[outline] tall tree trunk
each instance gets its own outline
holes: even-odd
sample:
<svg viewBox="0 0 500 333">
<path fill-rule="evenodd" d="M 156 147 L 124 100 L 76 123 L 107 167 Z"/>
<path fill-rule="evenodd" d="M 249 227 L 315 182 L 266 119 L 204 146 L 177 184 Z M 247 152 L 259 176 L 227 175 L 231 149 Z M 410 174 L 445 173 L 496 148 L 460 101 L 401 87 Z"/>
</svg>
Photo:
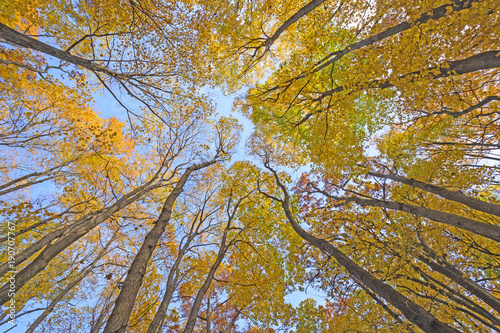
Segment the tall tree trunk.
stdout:
<svg viewBox="0 0 500 333">
<path fill-rule="evenodd" d="M 182 333 L 192 333 L 197 319 L 200 306 L 204 296 L 209 289 L 215 275 L 216 271 L 220 265 L 225 255 L 228 248 L 226 244 L 227 237 L 230 225 L 230 221 L 229 221 L 224 231 L 223 235 L 216 260 L 211 267 L 207 276 L 201 288 L 199 289 L 194 302 L 191 308 L 184 331 Z M 209 320 L 207 317 L 207 321 Z"/>
<path fill-rule="evenodd" d="M 53 310 L 59 301 L 63 299 L 66 294 L 83 280 L 93 269 L 99 260 L 106 254 L 109 247 L 116 238 L 117 233 L 115 233 L 108 242 L 91 264 L 78 274 L 76 278 L 54 298 L 47 308 L 43 312 L 27 330 L 26 333 L 33 333 L 36 328 Z"/>
<path fill-rule="evenodd" d="M 232 329 L 232 328 L 235 324 L 240 314 L 243 309 L 236 309 L 236 314 L 232 317 L 231 321 L 224 331 L 220 332 L 221 333 L 231 333 Z"/>
<path fill-rule="evenodd" d="M 151 186 L 154 178 L 142 186 L 128 193 L 116 201 L 112 206 L 102 209 L 98 212 L 77 220 L 77 222 L 69 226 L 54 232 L 43 238 L 46 243 L 38 242 L 31 246 L 22 253 L 23 257 L 23 261 L 30 257 L 25 252 L 34 254 L 55 238 L 61 237 L 53 243 L 47 246 L 31 263 L 15 275 L 15 289 L 19 290 L 32 278 L 45 268 L 53 258 L 105 220 L 128 205 L 134 202 L 150 190 L 159 187 L 158 185 Z M 0 290 L 0 304 L 3 304 L 10 299 L 9 295 L 10 284 L 6 283 Z M 11 269 L 7 263 L 0 267 L 6 273 Z M 21 263 L 16 261 L 16 266 Z M 53 238 L 47 242 L 46 242 L 49 238 Z"/>
<path fill-rule="evenodd" d="M 449 287 L 448 285 L 432 277 L 421 270 L 417 268 L 417 270 L 422 277 L 429 283 L 433 289 L 442 294 L 447 296 L 451 300 L 463 306 L 469 310 L 486 319 L 491 322 L 486 325 L 494 325 L 496 331 L 500 331 L 500 318 L 492 314 L 491 311 L 486 309 L 479 304 Z"/>
<path fill-rule="evenodd" d="M 424 78 L 430 78 L 434 79 L 469 73 L 477 71 L 500 67 L 500 59 L 499 50 L 492 50 L 473 55 L 461 60 L 450 61 L 444 62 L 441 66 L 433 67 L 401 75 L 397 78 L 390 80 L 388 79 L 374 80 L 366 82 L 359 82 L 349 86 L 349 90 L 356 91 L 373 88 L 378 89 L 384 89 L 394 87 L 396 82 L 402 80 L 408 80 L 411 82 Z M 318 101 L 335 93 L 341 92 L 347 89 L 346 86 L 340 86 L 336 88 L 322 93 L 318 100 Z"/>
<path fill-rule="evenodd" d="M 296 12 L 279 27 L 271 37 L 266 38 L 263 44 L 267 51 L 272 45 L 279 37 L 283 32 L 300 19 L 308 14 L 319 6 L 325 2 L 325 0 L 313 0 L 302 7 Z"/>
<path fill-rule="evenodd" d="M 419 216 L 450 225 L 496 241 L 500 243 L 500 226 L 495 225 L 474 220 L 453 214 L 434 210 L 431 209 L 404 203 L 386 201 L 375 199 L 367 199 L 356 197 L 352 197 L 345 199 L 345 202 L 353 202 L 362 206 L 378 207 L 401 211 Z"/>
<path fill-rule="evenodd" d="M 404 322 L 397 313 L 396 313 L 386 304 L 374 293 L 368 288 L 364 286 L 361 282 L 356 279 L 355 277 L 351 276 L 356 283 L 362 288 L 364 292 L 368 295 L 379 305 L 388 313 L 393 317 L 398 324 L 400 324 L 404 325 Z M 408 326 L 407 328 L 410 332 L 414 332 Z"/>
<path fill-rule="evenodd" d="M 461 272 L 443 258 L 439 258 L 437 255 L 426 243 L 422 242 L 424 250 L 428 255 L 429 257 L 421 255 L 416 255 L 416 258 L 430 267 L 434 271 L 442 274 L 461 286 L 472 294 L 477 297 L 490 306 L 500 314 L 500 300 L 476 283 L 463 275 Z"/>
<path fill-rule="evenodd" d="M 451 12 L 458 12 L 471 7 L 474 2 L 482 2 L 482 0 L 455 0 L 450 3 L 437 7 L 427 12 L 421 14 L 419 18 L 413 21 L 405 21 L 400 23 L 381 32 L 349 45 L 343 49 L 330 54 L 317 63 L 316 67 L 314 68 L 313 72 L 317 72 L 334 63 L 344 56 L 354 51 L 374 44 L 382 40 L 408 30 L 417 25 L 424 24 L 430 20 L 438 20 L 446 16 Z"/>
<path fill-rule="evenodd" d="M 0 185 L 0 196 L 40 183 L 57 177 L 58 172 L 65 166 L 77 160 L 79 158 L 75 158 L 55 166 L 44 171 L 30 173 L 12 180 L 4 184 Z M 40 180 L 38 178 L 46 175 L 46 178 Z M 31 179 L 28 181 L 26 180 Z"/>
<path fill-rule="evenodd" d="M 164 232 L 167 225 L 169 223 L 172 212 L 173 206 L 177 198 L 181 193 L 186 182 L 192 172 L 209 166 L 217 162 L 213 159 L 212 161 L 188 167 L 164 203 L 161 213 L 153 228 L 146 236 L 142 245 L 132 263 L 127 275 L 120 293 L 117 299 L 113 310 L 104 329 L 103 333 L 120 333 L 125 332 L 136 299 L 150 260 L 159 240 Z"/>
<path fill-rule="evenodd" d="M 9 238 L 14 238 L 19 236 L 34 229 L 46 224 L 51 221 L 61 217 L 66 214 L 70 212 L 71 209 L 78 205 L 79 204 L 75 205 L 62 212 L 45 219 L 44 219 L 29 226 L 23 229 L 16 232 L 15 233 L 15 234 L 11 236 L 7 236 L 0 238 L 0 243 L 7 241 Z M 1 277 L 4 274 L 0 274 Z"/>
<path fill-rule="evenodd" d="M 147 333 L 157 333 L 159 328 L 162 324 L 166 316 L 167 311 L 178 281 L 179 271 L 179 266 L 181 262 L 183 257 L 187 250 L 191 242 L 195 235 L 189 235 L 184 246 L 180 249 L 177 257 L 174 263 L 169 272 L 166 284 L 166 288 L 164 296 L 160 305 L 156 311 L 156 314 L 148 328 Z"/>
<path fill-rule="evenodd" d="M 423 277 L 425 281 L 409 276 L 408 279 L 413 282 L 415 282 L 426 288 L 430 288 L 435 291 L 438 295 L 429 295 L 425 293 L 420 293 L 414 289 L 409 290 L 414 294 L 426 299 L 432 303 L 439 303 L 452 308 L 474 318 L 482 324 L 496 331 L 500 329 L 496 324 L 500 320 L 487 311 L 465 297 L 457 297 L 456 292 L 452 292 L 444 285 L 421 271 L 419 271 L 420 275 Z M 442 299 L 441 295 L 446 297 L 449 299 Z"/>
<path fill-rule="evenodd" d="M 5 25 L 0 23 L 0 38 L 1 38 L 15 45 L 35 50 L 57 58 L 61 60 L 87 69 L 93 72 L 100 72 L 119 79 L 125 78 L 128 76 L 123 74 L 114 72 L 89 60 L 81 58 L 71 54 L 71 53 L 54 47 L 18 32 Z"/>
<path fill-rule="evenodd" d="M 284 195 L 284 200 L 280 200 L 288 220 L 296 233 L 313 246 L 330 255 L 337 260 L 337 262 L 366 287 L 381 297 L 387 302 L 396 308 L 410 321 L 424 331 L 430 333 L 438 333 L 458 332 L 457 330 L 440 321 L 424 309 L 391 287 L 375 277 L 351 260 L 342 252 L 325 240 L 317 238 L 301 228 L 290 208 L 290 198 L 287 189 L 281 182 L 276 171 L 271 168 L 266 161 L 265 165 L 273 174 L 278 185 L 281 189 Z"/>
<path fill-rule="evenodd" d="M 465 205 L 473 209 L 497 216 L 500 216 L 500 205 L 491 203 L 478 199 L 470 197 L 459 191 L 452 191 L 441 187 L 398 175 L 392 173 L 388 174 L 381 174 L 369 172 L 369 175 L 379 178 L 390 179 L 398 182 L 404 184 L 424 190 L 442 197 Z"/>
<path fill-rule="evenodd" d="M 99 316 L 95 322 L 93 322 L 90 332 L 91 333 L 98 333 L 104 322 L 107 315 L 111 309 L 114 303 L 111 299 L 112 299 L 113 295 L 113 291 L 112 291 L 107 300 Z"/>
</svg>

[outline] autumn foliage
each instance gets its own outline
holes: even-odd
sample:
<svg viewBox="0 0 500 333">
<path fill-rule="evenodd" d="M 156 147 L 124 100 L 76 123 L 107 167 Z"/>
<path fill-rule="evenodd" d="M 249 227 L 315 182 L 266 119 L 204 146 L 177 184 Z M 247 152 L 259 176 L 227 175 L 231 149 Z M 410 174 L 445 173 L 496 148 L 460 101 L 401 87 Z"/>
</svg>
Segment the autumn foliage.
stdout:
<svg viewBox="0 0 500 333">
<path fill-rule="evenodd" d="M 497 0 L 381 1 L 333 0 L 291 1 L 133 0 L 77 1 L 5 1 L 0 4 L 0 277 L 0 328 L 14 332 L 222 332 L 226 333 L 315 332 L 500 332 L 500 89 L 500 6 Z M 233 97 L 232 112 L 212 97 L 211 88 Z M 252 121 L 253 128 L 243 127 L 236 118 Z"/>
</svg>

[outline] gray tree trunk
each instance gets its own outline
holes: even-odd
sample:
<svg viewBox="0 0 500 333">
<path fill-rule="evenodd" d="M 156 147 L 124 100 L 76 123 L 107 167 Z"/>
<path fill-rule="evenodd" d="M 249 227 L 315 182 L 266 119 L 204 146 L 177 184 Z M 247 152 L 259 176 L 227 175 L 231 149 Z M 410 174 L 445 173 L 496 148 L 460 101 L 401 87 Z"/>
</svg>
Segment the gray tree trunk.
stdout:
<svg viewBox="0 0 500 333">
<path fill-rule="evenodd" d="M 133 307 L 150 259 L 166 227 L 170 220 L 174 203 L 183 190 L 185 184 L 192 172 L 209 166 L 217 162 L 213 159 L 212 161 L 196 165 L 190 166 L 184 173 L 166 200 L 158 219 L 153 228 L 146 236 L 142 245 L 132 263 L 114 307 L 105 327 L 103 333 L 122 333 L 126 330 Z"/>
<path fill-rule="evenodd" d="M 328 242 L 322 239 L 317 238 L 301 228 L 293 213 L 291 212 L 290 199 L 287 189 L 280 181 L 276 172 L 266 163 L 265 166 L 273 173 L 277 183 L 283 193 L 285 198 L 281 202 L 288 220 L 297 234 L 312 245 L 335 258 L 339 264 L 343 267 L 361 283 L 396 308 L 411 322 L 420 328 L 425 332 L 432 333 L 455 333 L 460 332 L 440 321 L 424 309 L 391 287 L 375 277 L 351 260 L 343 253 Z"/>
<path fill-rule="evenodd" d="M 404 184 L 424 190 L 442 197 L 449 200 L 463 204 L 475 210 L 494 215 L 500 216 L 500 205 L 491 203 L 468 196 L 459 191 L 453 191 L 434 185 L 413 179 L 397 175 L 392 173 L 387 175 L 369 172 L 369 175 L 379 178 L 390 179 L 398 182 Z"/>
</svg>

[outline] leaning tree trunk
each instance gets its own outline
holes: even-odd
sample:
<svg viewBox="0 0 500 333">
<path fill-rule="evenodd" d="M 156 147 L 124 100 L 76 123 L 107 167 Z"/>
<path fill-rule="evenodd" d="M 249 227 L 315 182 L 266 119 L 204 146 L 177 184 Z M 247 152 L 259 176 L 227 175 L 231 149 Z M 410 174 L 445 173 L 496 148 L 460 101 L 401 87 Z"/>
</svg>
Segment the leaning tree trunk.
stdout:
<svg viewBox="0 0 500 333">
<path fill-rule="evenodd" d="M 457 269 L 454 266 L 443 260 L 439 260 L 435 252 L 426 244 L 422 242 L 425 252 L 430 256 L 416 255 L 416 258 L 430 267 L 434 271 L 442 274 L 461 286 L 473 295 L 477 297 L 499 313 L 500 315 L 500 299 L 496 298 L 490 293 L 475 282 L 466 277 Z"/>
<path fill-rule="evenodd" d="M 369 172 L 369 175 L 379 178 L 390 179 L 398 182 L 404 184 L 424 190 L 442 197 L 449 200 L 463 204 L 475 210 L 481 211 L 485 213 L 500 216 L 500 205 L 491 203 L 478 199 L 470 197 L 459 191 L 453 191 L 434 185 L 413 179 L 394 174 L 381 174 Z"/>
<path fill-rule="evenodd" d="M 43 250 L 32 262 L 15 275 L 15 289 L 18 290 L 47 266 L 51 260 L 98 225 L 106 220 L 114 214 L 144 195 L 148 191 L 159 186 L 151 186 L 152 180 L 142 186 L 126 194 L 111 206 L 101 210 L 97 213 L 91 214 L 71 225 L 54 232 L 41 239 L 44 240 L 51 239 L 44 244 L 39 241 L 25 251 L 26 252 L 38 251 L 55 238 L 61 237 L 53 243 L 47 246 Z M 8 282 L 0 290 L 0 304 L 3 304 L 9 300 L 9 290 L 12 288 Z M 9 265 L 5 264 L 1 268 L 4 270 L 5 265 L 9 271 Z M 36 251 L 31 247 L 35 246 Z"/>
<path fill-rule="evenodd" d="M 61 60 L 87 69 L 93 72 L 100 72 L 119 79 L 124 79 L 128 76 L 126 75 L 112 71 L 91 61 L 74 55 L 69 52 L 59 49 L 18 32 L 5 25 L 0 23 L 0 38 L 1 38 L 15 45 L 26 48 L 32 49 L 57 58 Z"/>
<path fill-rule="evenodd" d="M 192 333 L 198 316 L 199 309 L 201 305 L 204 296 L 210 287 L 216 272 L 223 260 L 225 255 L 228 248 L 226 244 L 227 237 L 230 225 L 230 221 L 224 231 L 223 236 L 216 260 L 211 267 L 202 287 L 198 291 L 193 304 L 190 311 L 185 328 L 183 333 Z M 208 323 L 209 318 L 207 318 Z"/>
<path fill-rule="evenodd" d="M 317 63 L 315 69 L 314 67 L 313 72 L 319 71 L 333 64 L 346 55 L 355 51 L 374 44 L 380 41 L 408 30 L 418 25 L 424 24 L 431 20 L 438 20 L 448 15 L 452 11 L 458 12 L 471 7 L 474 2 L 480 2 L 483 0 L 453 0 L 453 3 L 448 3 L 430 10 L 421 14 L 420 17 L 413 21 L 404 21 L 381 32 L 346 46 L 342 50 L 331 53 Z M 291 80 L 295 80 L 302 77 L 298 76 Z"/>
<path fill-rule="evenodd" d="M 159 328 L 162 324 L 166 316 L 167 311 L 178 281 L 179 273 L 179 267 L 183 257 L 187 250 L 191 242 L 195 235 L 189 235 L 186 242 L 183 246 L 179 251 L 178 255 L 173 265 L 170 270 L 167 278 L 165 294 L 164 295 L 161 303 L 156 312 L 155 316 L 152 321 L 148 328 L 147 333 L 157 333 Z"/>
<path fill-rule="evenodd" d="M 37 326 L 52 312 L 55 307 L 64 297 L 69 291 L 76 286 L 92 271 L 99 260 L 106 254 L 109 247 L 116 238 L 117 233 L 116 232 L 108 242 L 104 248 L 93 261 L 91 264 L 78 274 L 76 278 L 67 285 L 52 301 L 49 305 L 43 312 L 27 330 L 26 333 L 33 333 Z"/>
<path fill-rule="evenodd" d="M 412 205 L 405 203 L 385 201 L 376 199 L 367 199 L 356 197 L 352 197 L 345 199 L 345 202 L 353 202 L 359 205 L 363 206 L 380 207 L 404 212 L 416 215 L 453 226 L 493 240 L 500 242 L 500 226 L 478 221 L 453 214 L 439 211 L 423 207 Z"/>
<path fill-rule="evenodd" d="M 266 163 L 265 165 L 273 174 L 278 185 L 281 189 L 284 195 L 284 200 L 280 200 L 288 220 L 297 234 L 312 245 L 335 258 L 339 264 L 343 267 L 361 283 L 399 310 L 410 321 L 424 331 L 430 333 L 457 333 L 457 330 L 440 321 L 420 306 L 380 280 L 375 277 L 351 260 L 342 252 L 331 244 L 323 239 L 317 238 L 301 228 L 290 208 L 290 198 L 287 189 L 281 182 L 276 172 Z"/>
</svg>

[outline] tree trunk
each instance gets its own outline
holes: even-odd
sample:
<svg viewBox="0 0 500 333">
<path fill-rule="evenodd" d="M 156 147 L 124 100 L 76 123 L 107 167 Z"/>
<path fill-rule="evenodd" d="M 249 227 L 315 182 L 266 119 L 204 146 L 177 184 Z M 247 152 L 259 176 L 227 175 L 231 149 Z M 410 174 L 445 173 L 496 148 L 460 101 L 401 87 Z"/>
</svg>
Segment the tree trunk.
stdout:
<svg viewBox="0 0 500 333">
<path fill-rule="evenodd" d="M 127 275 L 120 293 L 117 299 L 113 310 L 102 333 L 120 333 L 125 332 L 135 301 L 148 265 L 154 251 L 171 217 L 173 206 L 177 198 L 181 193 L 186 182 L 192 172 L 209 166 L 217 162 L 213 159 L 212 161 L 188 167 L 173 190 L 166 199 L 159 217 L 151 231 L 146 236 L 142 245 L 132 263 Z"/>
<path fill-rule="evenodd" d="M 455 0 L 451 3 L 447 4 L 435 8 L 427 12 L 421 14 L 419 18 L 414 21 L 405 21 L 400 23 L 381 32 L 349 45 L 340 51 L 335 52 L 330 54 L 319 62 L 313 72 L 316 72 L 334 63 L 344 56 L 354 51 L 374 44 L 377 42 L 405 31 L 417 25 L 423 24 L 430 20 L 438 20 L 446 16 L 449 10 L 457 12 L 471 7 L 472 3 L 476 2 L 480 2 L 483 0 Z"/>
<path fill-rule="evenodd" d="M 141 197 L 147 192 L 157 187 L 150 185 L 154 178 L 140 187 L 128 193 L 115 202 L 112 206 L 102 209 L 97 213 L 91 214 L 91 217 L 86 216 L 85 218 L 78 219 L 76 223 L 56 231 L 45 237 L 40 241 L 31 246 L 22 253 L 24 260 L 30 257 L 29 253 L 35 253 L 52 240 L 58 237 L 61 237 L 52 244 L 47 246 L 32 262 L 18 273 L 15 275 L 15 289 L 19 290 L 32 278 L 45 268 L 53 258 L 98 225 L 128 205 L 134 202 Z M 0 304 L 3 304 L 11 298 L 8 295 L 10 287 L 10 283 L 6 283 L 0 290 Z M 0 267 L 4 271 L 9 271 L 8 262 Z M 16 261 L 16 266 L 21 263 Z"/>
<path fill-rule="evenodd" d="M 328 242 L 322 239 L 317 238 L 301 228 L 291 210 L 290 205 L 290 198 L 287 189 L 281 182 L 276 172 L 266 163 L 265 166 L 273 173 L 277 183 L 283 193 L 285 198 L 281 202 L 288 220 L 297 234 L 312 245 L 335 258 L 339 264 L 343 267 L 361 283 L 403 313 L 406 318 L 424 331 L 430 333 L 445 333 L 452 332 L 457 333 L 458 331 L 442 322 L 437 319 L 423 308 L 412 301 L 391 287 L 373 276 L 351 260 L 343 253 Z"/>
<path fill-rule="evenodd" d="M 434 210 L 404 203 L 383 201 L 375 199 L 367 199 L 356 197 L 352 197 L 345 200 L 347 202 L 354 202 L 362 206 L 380 207 L 405 212 L 427 218 L 432 220 L 450 225 L 496 241 L 500 243 L 500 226 L 495 225 L 474 220 L 449 213 Z"/>
<path fill-rule="evenodd" d="M 57 58 L 61 60 L 87 69 L 94 72 L 100 72 L 116 78 L 126 78 L 126 75 L 114 72 L 89 60 L 78 57 L 72 54 L 39 41 L 16 31 L 5 25 L 0 23 L 0 37 L 6 41 L 18 46 L 35 50 Z"/>
<path fill-rule="evenodd" d="M 446 199 L 463 204 L 473 209 L 489 214 L 495 215 L 500 217 L 500 205 L 494 204 L 468 196 L 459 191 L 453 191 L 434 185 L 413 179 L 397 175 L 392 173 L 387 175 L 368 172 L 369 175 L 379 178 L 390 179 L 398 182 L 404 184 L 421 189 L 440 196 Z"/>
<path fill-rule="evenodd" d="M 162 324 L 165 317 L 177 283 L 178 278 L 179 266 L 182 259 L 190 243 L 191 237 L 188 237 L 187 243 L 180 250 L 176 260 L 170 270 L 169 273 L 166 284 L 166 288 L 164 296 L 160 305 L 156 311 L 155 317 L 149 326 L 147 333 L 157 333 L 159 328 Z"/>
<path fill-rule="evenodd" d="M 219 333 L 231 333 L 232 329 L 232 328 L 235 324 L 242 310 L 243 309 L 236 309 L 236 313 L 232 318 L 230 323 L 226 329 Z"/>
<path fill-rule="evenodd" d="M 451 300 L 461 305 L 480 316 L 490 321 L 491 324 L 487 323 L 485 325 L 492 325 L 496 326 L 495 330 L 500 331 L 500 318 L 492 314 L 491 311 L 486 309 L 479 304 L 449 287 L 449 286 L 436 279 L 435 279 L 419 269 L 417 270 L 420 274 L 429 284 L 433 289 L 446 296 Z"/>
<path fill-rule="evenodd" d="M 41 322 L 52 312 L 54 308 L 57 304 L 68 292 L 82 281 L 93 269 L 97 263 L 106 253 L 109 247 L 115 239 L 117 234 L 115 233 L 112 237 L 108 242 L 105 247 L 98 255 L 89 266 L 79 273 L 77 277 L 70 283 L 68 285 L 65 289 L 60 292 L 43 312 L 27 330 L 26 333 L 32 333 Z"/>
<path fill-rule="evenodd" d="M 43 182 L 57 177 L 57 173 L 65 166 L 77 160 L 77 157 L 66 162 L 60 164 L 44 171 L 30 173 L 12 180 L 0 186 L 0 196 L 3 195 Z M 34 177 L 34 179 L 22 184 L 15 185 L 29 179 Z M 36 179 L 43 176 L 47 176 L 45 179 Z"/>
<path fill-rule="evenodd" d="M 290 26 L 325 2 L 325 0 L 313 0 L 309 2 L 309 3 L 302 7 L 287 20 L 278 28 L 272 36 L 266 39 L 263 45 L 268 50 L 272 45 L 286 29 L 290 27 Z"/>
<path fill-rule="evenodd" d="M 465 59 L 452 61 L 445 61 L 438 66 L 425 69 L 401 75 L 392 79 L 379 79 L 368 81 L 359 81 L 352 84 L 339 86 L 333 89 L 319 93 L 319 97 L 315 98 L 310 102 L 320 102 L 324 99 L 335 94 L 348 90 L 347 94 L 368 89 L 386 89 L 396 86 L 396 82 L 414 82 L 420 79 L 435 79 L 464 74 L 482 70 L 490 69 L 500 67 L 500 50 L 493 50 L 473 55 Z M 295 126 L 299 126 L 307 121 L 312 117 L 323 112 L 321 109 L 305 114 L 301 119 L 294 123 Z"/>
<path fill-rule="evenodd" d="M 198 291 L 193 304 L 190 311 L 185 328 L 183 333 L 192 333 L 196 322 L 200 306 L 204 296 L 210 287 L 212 281 L 215 275 L 216 271 L 220 265 L 225 255 L 228 248 L 226 244 L 227 237 L 230 225 L 230 220 L 224 231 L 223 237 L 221 243 L 216 260 L 213 265 L 212 265 L 203 285 Z M 209 320 L 207 317 L 207 321 Z"/>
<path fill-rule="evenodd" d="M 113 292 L 111 292 L 99 316 L 95 322 L 92 325 L 90 333 L 98 333 L 103 324 L 106 317 L 113 305 L 113 301 L 111 301 L 112 295 L 113 297 Z"/>
<path fill-rule="evenodd" d="M 424 249 L 432 259 L 422 255 L 417 255 L 416 258 L 427 265 L 433 270 L 447 277 L 490 306 L 500 314 L 500 299 L 496 298 L 486 290 L 476 283 L 463 275 L 461 272 L 450 264 L 438 258 L 433 250 L 428 247 L 427 244 L 424 244 Z"/>
<path fill-rule="evenodd" d="M 430 288 L 438 294 L 431 296 L 424 293 L 420 293 L 414 290 L 409 290 L 419 297 L 422 297 L 428 300 L 432 303 L 439 303 L 452 308 L 474 318 L 482 324 L 496 331 L 499 331 L 499 327 L 494 324 L 498 323 L 498 319 L 490 313 L 462 295 L 456 297 L 456 292 L 419 270 L 420 274 L 425 281 L 412 277 L 407 277 L 410 281 L 415 282 L 426 288 Z M 438 295 L 446 296 L 449 299 L 443 299 Z"/>
</svg>

